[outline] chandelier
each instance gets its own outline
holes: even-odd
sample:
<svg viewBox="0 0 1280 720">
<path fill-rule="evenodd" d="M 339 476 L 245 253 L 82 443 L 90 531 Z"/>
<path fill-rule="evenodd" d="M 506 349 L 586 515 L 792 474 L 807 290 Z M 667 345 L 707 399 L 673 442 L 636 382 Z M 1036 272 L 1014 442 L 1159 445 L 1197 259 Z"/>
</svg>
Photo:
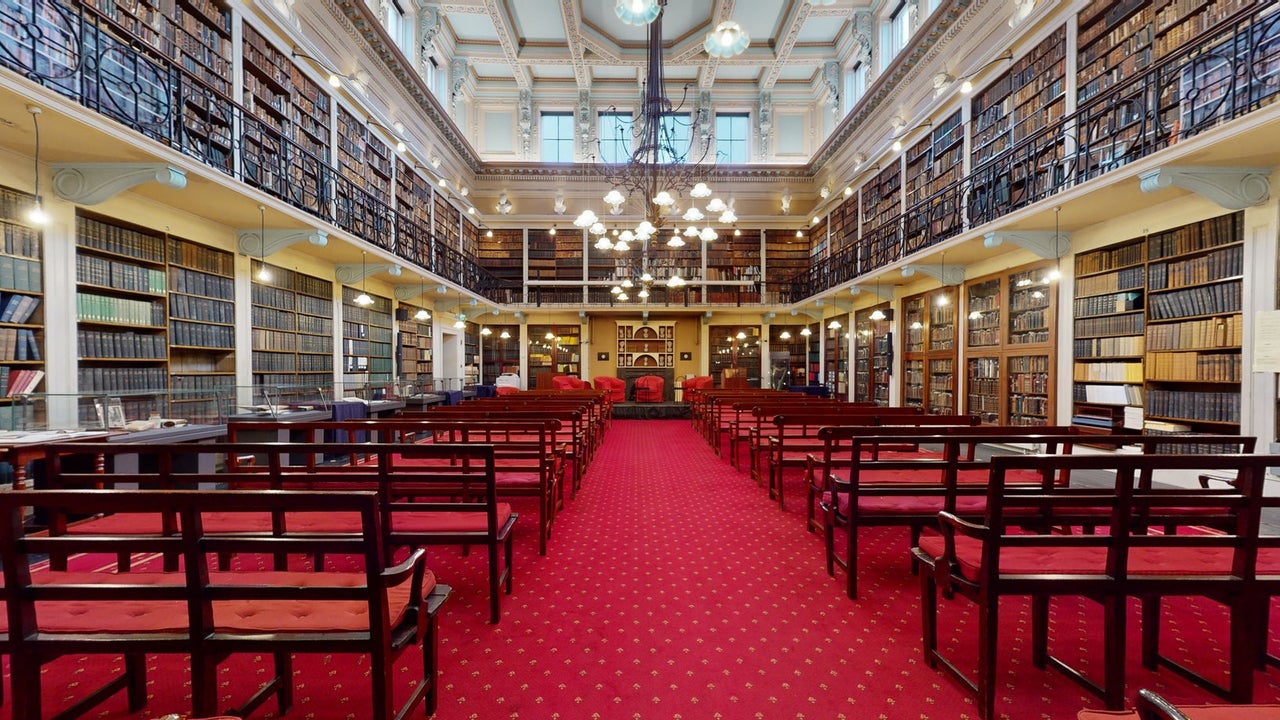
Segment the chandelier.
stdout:
<svg viewBox="0 0 1280 720">
<path fill-rule="evenodd" d="M 650 242 L 666 236 L 665 245 L 675 250 L 696 239 L 708 244 L 720 236 L 711 223 L 733 226 L 737 219 L 732 205 L 714 195 L 706 180 L 715 164 L 710 131 L 704 128 L 706 108 L 681 119 L 680 106 L 674 106 L 665 93 L 662 48 L 662 19 L 668 0 L 618 0 L 614 11 L 624 23 L 648 26 L 647 69 L 639 117 L 633 121 L 619 147 L 630 147 L 630 154 L 624 162 L 602 162 L 607 155 L 601 150 L 596 170 L 612 189 L 602 198 L 611 215 L 637 217 L 637 222 L 609 228 L 595 212 L 586 208 L 573 222 L 596 237 L 595 249 L 626 254 L 635 245 L 640 251 L 634 269 L 610 290 L 617 301 L 630 299 L 629 291 L 639 286 L 636 297 L 647 301 L 650 286 L 657 281 L 676 289 L 687 283 L 673 264 L 661 280 L 657 276 L 663 268 L 650 257 Z M 720 23 L 707 37 L 703 46 L 712 56 L 725 57 L 742 52 L 750 42 L 746 33 L 735 22 Z M 683 201 L 689 203 L 682 213 L 680 207 Z"/>
</svg>

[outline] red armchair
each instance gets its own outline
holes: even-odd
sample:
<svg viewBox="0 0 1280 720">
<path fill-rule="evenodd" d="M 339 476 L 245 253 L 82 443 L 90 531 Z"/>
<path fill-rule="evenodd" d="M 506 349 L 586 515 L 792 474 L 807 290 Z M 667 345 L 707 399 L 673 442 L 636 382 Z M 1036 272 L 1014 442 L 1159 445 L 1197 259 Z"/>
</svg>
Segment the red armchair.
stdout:
<svg viewBox="0 0 1280 720">
<path fill-rule="evenodd" d="M 689 401 L 690 397 L 688 393 L 693 390 L 710 389 L 714 387 L 714 378 L 711 376 L 694 376 L 684 380 L 681 385 L 682 391 L 682 395 L 681 399 L 685 402 Z"/>
<path fill-rule="evenodd" d="M 664 398 L 665 381 L 663 377 L 647 375 L 637 378 L 634 382 L 634 398 L 636 402 L 662 402 Z"/>
<path fill-rule="evenodd" d="M 573 376 L 563 375 L 553 377 L 552 381 L 554 389 L 570 389 L 574 390 L 583 389 L 588 387 L 587 383 L 581 379 Z"/>
<path fill-rule="evenodd" d="M 625 402 L 626 381 L 622 379 L 610 376 L 598 376 L 593 379 L 595 390 L 609 391 L 609 396 L 612 402 Z"/>
</svg>

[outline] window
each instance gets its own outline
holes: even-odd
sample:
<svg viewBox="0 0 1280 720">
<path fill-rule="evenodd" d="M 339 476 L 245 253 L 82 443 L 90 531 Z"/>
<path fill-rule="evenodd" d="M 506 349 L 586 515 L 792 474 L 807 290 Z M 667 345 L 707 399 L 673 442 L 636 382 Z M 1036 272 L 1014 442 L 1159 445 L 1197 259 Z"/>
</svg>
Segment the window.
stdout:
<svg viewBox="0 0 1280 720">
<path fill-rule="evenodd" d="M 715 138 L 717 160 L 728 163 L 740 164 L 748 162 L 749 157 L 748 152 L 748 113 L 716 113 Z"/>
<path fill-rule="evenodd" d="M 851 112 L 853 108 L 865 93 L 867 86 L 868 69 L 865 63 L 859 61 L 845 74 L 844 109 L 845 113 Z"/>
<path fill-rule="evenodd" d="M 599 113 L 598 142 L 600 155 L 599 162 L 614 164 L 629 162 L 632 151 L 632 135 L 634 123 L 631 113 L 611 111 Z"/>
<path fill-rule="evenodd" d="M 403 53 L 409 57 L 413 57 L 414 28 L 415 24 L 413 16 L 405 12 L 399 0 L 393 0 L 387 4 L 387 14 L 384 22 L 388 34 Z"/>
<path fill-rule="evenodd" d="M 574 162 L 574 150 L 573 116 L 570 112 L 544 112 L 541 116 L 541 125 L 542 147 L 541 159 L 546 162 Z"/>
<path fill-rule="evenodd" d="M 882 63 L 885 68 L 906 46 L 912 32 L 910 20 L 910 12 L 905 2 L 900 2 L 890 15 L 884 30 L 885 41 L 884 46 L 885 51 L 882 57 Z"/>
<path fill-rule="evenodd" d="M 678 163 L 686 161 L 690 146 L 690 118 L 688 114 L 678 114 L 673 113 L 662 115 L 659 133 L 659 162 L 666 163 Z"/>
</svg>

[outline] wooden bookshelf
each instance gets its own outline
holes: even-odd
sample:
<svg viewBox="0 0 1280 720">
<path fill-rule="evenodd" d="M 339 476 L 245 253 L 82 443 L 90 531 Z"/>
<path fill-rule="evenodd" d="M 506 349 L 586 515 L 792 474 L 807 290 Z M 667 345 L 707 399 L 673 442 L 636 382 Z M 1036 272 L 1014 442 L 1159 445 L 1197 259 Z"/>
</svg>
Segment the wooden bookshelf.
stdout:
<svg viewBox="0 0 1280 720">
<path fill-rule="evenodd" d="M 1244 266 L 1243 213 L 1238 212 L 1151 235 L 1147 240 L 1145 375 L 1145 427 L 1159 431 L 1238 432 L 1240 421 L 1240 385 L 1243 371 L 1240 353 L 1243 330 L 1242 304 Z"/>
<path fill-rule="evenodd" d="M 928 243 L 932 238 L 949 236 L 957 230 L 962 219 L 958 195 L 938 195 L 949 186 L 959 180 L 962 169 L 964 148 L 964 128 L 961 111 L 957 111 L 950 116 L 940 121 L 929 134 L 905 152 L 905 182 L 907 214 L 904 218 L 905 246 L 910 250 Z"/>
<path fill-rule="evenodd" d="M 810 231 L 811 239 L 811 243 L 810 258 L 811 262 L 819 262 L 829 257 L 830 251 L 830 245 L 829 222 L 826 216 L 820 218 L 819 222 L 814 224 Z"/>
<path fill-rule="evenodd" d="M 782 325 L 770 324 L 769 328 L 770 344 L 770 385 L 784 389 L 789 386 L 808 384 L 809 378 L 806 372 L 807 361 L 806 352 L 806 338 L 799 333 L 803 326 L 795 325 Z M 787 338 L 782 336 L 785 331 Z"/>
<path fill-rule="evenodd" d="M 584 270 L 583 255 L 585 246 L 583 235 L 579 232 L 559 232 L 553 237 L 554 249 L 554 279 L 567 281 L 580 282 L 584 279 Z M 530 234 L 532 239 L 533 230 Z"/>
<path fill-rule="evenodd" d="M 0 227 L 3 231 L 3 245 L 0 257 L 0 396 L 0 405 L 10 407 L 13 394 L 43 391 L 45 324 L 43 282 L 43 233 L 41 227 L 29 225 L 22 219 L 35 202 L 34 196 L 5 187 L 0 187 Z M 20 418 L 4 412 L 0 426 L 5 429 L 19 429 Z"/>
<path fill-rule="evenodd" d="M 420 320 L 418 316 L 425 308 L 402 303 L 398 307 L 398 317 L 404 318 L 397 320 L 397 376 L 405 382 L 414 385 L 418 391 L 433 389 L 433 354 L 432 344 L 434 324 L 430 316 Z"/>
<path fill-rule="evenodd" d="M 253 339 L 252 373 L 254 385 L 312 387 L 329 387 L 334 381 L 333 354 L 333 287 L 331 282 L 276 266 L 265 265 L 270 278 L 262 280 L 263 263 L 252 261 L 252 298 L 251 321 Z"/>
<path fill-rule="evenodd" d="M 952 414 L 956 412 L 955 394 L 956 332 L 956 293 L 954 288 L 944 287 L 904 298 L 902 322 L 903 344 L 903 376 L 901 382 L 903 405 L 924 407 L 930 414 Z"/>
<path fill-rule="evenodd" d="M 745 233 L 737 237 L 730 233 L 725 233 L 716 241 L 706 244 L 705 249 L 707 260 L 707 280 L 712 282 L 720 280 L 729 281 L 751 281 L 758 282 L 761 278 L 760 265 L 761 245 L 758 233 Z M 682 272 L 690 272 L 685 278 L 696 276 L 696 268 L 681 268 Z M 790 233 L 794 241 L 794 233 Z"/>
<path fill-rule="evenodd" d="M 200 403 L 199 415 L 217 418 L 218 407 L 208 407 L 213 391 L 235 386 L 235 361 L 234 254 L 171 236 L 167 238 L 169 331 L 169 385 L 173 390 L 194 391 L 175 395 L 173 402 Z"/>
<path fill-rule="evenodd" d="M 76 231 L 76 268 L 77 336 L 80 354 L 78 389 L 83 393 L 162 391 L 168 389 L 168 322 L 164 236 L 146 229 L 102 217 L 78 212 Z"/>
<path fill-rule="evenodd" d="M 523 283 L 524 276 L 523 243 L 523 229 L 494 229 L 492 237 L 482 235 L 478 240 L 477 262 L 501 281 L 519 285 Z"/>
<path fill-rule="evenodd" d="M 984 424 L 1047 425 L 1054 421 L 1054 336 L 1057 286 L 1052 282 L 1051 272 L 1056 266 L 1051 262 L 1039 262 L 966 282 L 964 287 L 965 305 L 965 337 L 966 412 L 979 415 Z"/>
<path fill-rule="evenodd" d="M 483 338 L 482 359 L 482 382 L 492 385 L 501 374 L 520 374 L 520 329 L 518 325 L 489 325 L 490 335 Z"/>
<path fill-rule="evenodd" d="M 859 234 L 859 224 L 860 198 L 859 194 L 855 193 L 844 198 L 829 214 L 830 253 L 836 255 L 855 245 Z"/>
<path fill-rule="evenodd" d="M 870 315 L 877 310 L 887 314 L 891 312 L 888 302 L 855 312 L 852 342 L 854 357 L 853 388 L 853 400 L 857 402 L 872 402 L 880 406 L 887 406 L 889 402 L 889 385 L 891 378 L 893 356 L 892 349 L 892 322 L 888 319 L 875 321 Z"/>
<path fill-rule="evenodd" d="M 766 230 L 765 241 L 765 266 L 768 272 L 764 274 L 765 303 L 782 303 L 791 295 L 791 281 L 798 274 L 808 268 L 809 256 L 809 237 L 796 237 L 795 231 L 779 229 Z"/>
<path fill-rule="evenodd" d="M 460 245 L 460 229 L 461 216 L 460 211 L 450 203 L 444 193 L 438 190 L 434 192 L 434 218 L 433 233 L 435 242 L 451 248 L 457 249 Z"/>
<path fill-rule="evenodd" d="M 1105 0 L 1092 0 L 1077 16 L 1077 45 L 1078 59 L 1077 82 L 1078 101 L 1082 103 L 1146 69 L 1152 62 L 1152 29 L 1153 5 L 1149 0 L 1127 0 L 1118 3 Z"/>
<path fill-rule="evenodd" d="M 538 389 L 544 389 L 539 378 L 543 376 L 560 375 L 569 375 L 577 377 L 581 376 L 581 327 L 577 325 L 528 325 L 528 370 L 530 378 Z"/>
<path fill-rule="evenodd" d="M 862 237 L 867 237 L 875 230 L 891 220 L 898 217 L 902 211 L 901 192 L 903 177 L 896 162 L 884 169 L 861 188 L 862 217 L 861 230 Z"/>
<path fill-rule="evenodd" d="M 1138 238 L 1075 256 L 1075 297 L 1073 303 L 1073 398 L 1072 423 L 1086 432 L 1117 432 L 1141 430 L 1142 422 L 1145 333 L 1146 244 L 1144 239 Z"/>
<path fill-rule="evenodd" d="M 464 386 L 473 386 L 479 382 L 480 368 L 482 360 L 479 347 L 480 327 L 478 323 L 467 321 L 462 334 L 464 356 L 463 371 Z"/>
<path fill-rule="evenodd" d="M 821 322 L 819 332 L 823 333 L 825 350 L 823 362 L 824 382 L 835 397 L 842 399 L 848 398 L 850 391 L 849 379 L 850 327 L 850 319 L 848 314 L 843 314 L 833 318 L 829 318 Z M 829 327 L 832 321 L 839 322 L 839 328 L 834 329 Z"/>
<path fill-rule="evenodd" d="M 709 368 L 715 387 L 761 387 L 761 328 L 757 325 L 709 326 Z"/>
<path fill-rule="evenodd" d="M 527 229 L 528 255 L 528 279 L 542 279 L 549 280 L 555 278 L 557 266 L 556 259 L 556 244 L 558 235 L 566 235 L 571 236 L 581 242 L 581 232 L 576 228 L 572 230 L 557 231 L 553 234 L 550 229 Z"/>
<path fill-rule="evenodd" d="M 392 352 L 392 324 L 391 299 L 370 294 L 373 303 L 366 306 L 354 302 L 364 290 L 343 285 L 342 292 L 342 307 L 343 379 L 345 385 L 358 385 L 366 383 L 373 385 L 384 385 L 392 380 L 393 367 Z"/>
</svg>

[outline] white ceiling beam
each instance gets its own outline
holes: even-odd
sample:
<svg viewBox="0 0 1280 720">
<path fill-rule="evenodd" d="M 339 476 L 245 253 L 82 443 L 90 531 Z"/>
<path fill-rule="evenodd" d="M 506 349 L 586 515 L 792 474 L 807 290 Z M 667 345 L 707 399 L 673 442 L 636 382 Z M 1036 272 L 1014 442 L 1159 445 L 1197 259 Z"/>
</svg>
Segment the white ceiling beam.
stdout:
<svg viewBox="0 0 1280 720">
<path fill-rule="evenodd" d="M 805 22 L 815 6 L 807 2 L 802 2 L 794 4 L 791 16 L 784 25 L 784 29 L 775 48 L 775 60 L 765 73 L 760 85 L 761 91 L 768 91 L 772 89 L 778 80 L 786 59 L 790 56 Z"/>
<path fill-rule="evenodd" d="M 575 81 L 579 90 L 591 90 L 591 75 L 586 66 L 583 59 L 584 46 L 581 30 L 582 25 L 581 18 L 578 14 L 580 4 L 572 0 L 560 0 L 560 7 L 567 46 L 574 70 Z"/>
</svg>

